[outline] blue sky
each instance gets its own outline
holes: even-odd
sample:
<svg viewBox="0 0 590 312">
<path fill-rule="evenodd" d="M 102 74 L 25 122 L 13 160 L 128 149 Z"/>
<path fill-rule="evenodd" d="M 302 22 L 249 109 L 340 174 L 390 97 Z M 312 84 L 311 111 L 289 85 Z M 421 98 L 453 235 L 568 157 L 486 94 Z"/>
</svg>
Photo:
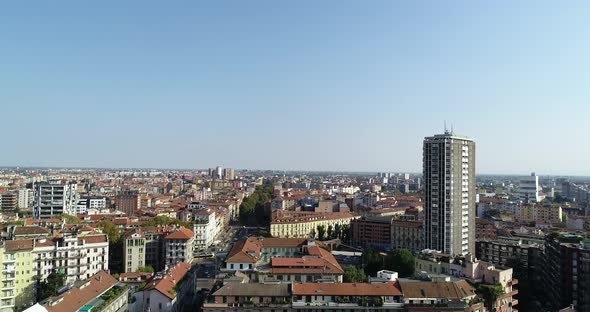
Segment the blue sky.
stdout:
<svg viewBox="0 0 590 312">
<path fill-rule="evenodd" d="M 445 119 L 458 132 L 477 140 L 477 173 L 525 173 L 589 175 L 588 154 L 590 75 L 590 3 L 584 1 L 190 1 L 112 1 L 0 2 L 0 131 L 3 135 L 0 165 L 51 166 L 203 168 L 218 165 L 240 168 L 382 171 L 421 171 L 422 137 L 441 132 Z"/>
</svg>

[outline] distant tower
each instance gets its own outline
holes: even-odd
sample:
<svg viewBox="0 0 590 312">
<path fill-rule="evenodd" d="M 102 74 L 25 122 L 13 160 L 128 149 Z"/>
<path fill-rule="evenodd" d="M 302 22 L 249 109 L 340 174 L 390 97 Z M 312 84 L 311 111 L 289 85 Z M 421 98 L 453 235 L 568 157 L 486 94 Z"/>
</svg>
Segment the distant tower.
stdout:
<svg viewBox="0 0 590 312">
<path fill-rule="evenodd" d="M 468 138 L 457 136 L 445 129 L 445 133 L 425 138 L 423 144 L 423 170 L 425 221 L 425 238 L 426 248 L 440 251 L 452 255 L 463 255 L 467 253 L 474 254 L 475 246 L 475 142 Z"/>
</svg>

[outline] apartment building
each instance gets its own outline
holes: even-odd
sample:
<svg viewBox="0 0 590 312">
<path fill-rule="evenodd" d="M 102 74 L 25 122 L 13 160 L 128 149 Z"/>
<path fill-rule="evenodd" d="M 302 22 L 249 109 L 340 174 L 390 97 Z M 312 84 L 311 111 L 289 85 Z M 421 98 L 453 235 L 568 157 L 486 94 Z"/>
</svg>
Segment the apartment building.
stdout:
<svg viewBox="0 0 590 312">
<path fill-rule="evenodd" d="M 37 219 L 50 218 L 63 214 L 76 215 L 76 205 L 78 198 L 77 187 L 77 183 L 69 183 L 59 180 L 52 180 L 47 182 L 38 182 L 34 184 L 35 188 L 35 200 L 34 204 L 33 217 Z"/>
<path fill-rule="evenodd" d="M 180 262 L 175 264 L 168 269 L 164 271 L 154 274 L 151 278 L 146 281 L 146 285 L 141 291 L 134 294 L 136 301 L 133 307 L 130 311 L 148 311 L 169 312 L 184 311 L 183 306 L 190 302 L 187 296 L 194 296 L 194 290 L 195 284 L 194 275 L 190 273 L 191 269 L 191 265 L 184 262 Z"/>
<path fill-rule="evenodd" d="M 226 257 L 224 271 L 239 271 L 248 274 L 251 280 L 265 283 L 321 282 L 341 282 L 344 271 L 332 254 L 323 248 L 320 242 L 297 238 L 264 238 L 249 237 L 236 242 Z"/>
<path fill-rule="evenodd" d="M 64 234 L 63 236 L 46 239 L 31 240 L 34 244 L 33 253 L 35 274 L 44 279 L 51 273 L 57 271 L 64 273 L 66 276 L 66 283 L 72 283 L 78 280 L 86 280 L 98 272 L 108 270 L 109 256 L 109 246 L 107 236 L 103 234 L 90 233 L 77 235 L 78 234 Z"/>
<path fill-rule="evenodd" d="M 590 240 L 574 233 L 563 232 L 547 235 L 545 245 L 542 280 L 543 285 L 546 292 L 548 302 L 551 306 L 552 310 L 557 310 L 572 305 L 576 311 L 590 311 Z"/>
<path fill-rule="evenodd" d="M 146 239 L 144 234 L 141 229 L 133 229 L 124 234 L 123 237 L 124 272 L 137 272 L 139 268 L 146 265 Z"/>
<path fill-rule="evenodd" d="M 118 281 L 104 270 L 95 274 L 86 280 L 78 281 L 66 292 L 56 297 L 49 298 L 24 311 L 27 312 L 66 312 L 91 311 L 98 311 L 111 312 L 126 311 L 128 306 L 128 287 L 118 285 Z"/>
<path fill-rule="evenodd" d="M 0 193 L 0 209 L 3 211 L 12 211 L 16 209 L 17 205 L 17 194 L 10 192 L 6 192 L 4 193 Z"/>
<path fill-rule="evenodd" d="M 22 209 L 29 209 L 33 207 L 34 201 L 34 193 L 32 189 L 19 189 L 17 193 L 17 203 L 19 208 Z"/>
<path fill-rule="evenodd" d="M 521 222 L 527 222 L 548 223 L 550 224 L 555 223 L 559 223 L 563 222 L 563 214 L 562 207 L 553 205 L 542 205 L 538 204 L 536 205 L 525 205 L 519 206 L 519 211 L 517 216 L 517 220 Z"/>
<path fill-rule="evenodd" d="M 35 302 L 35 296 L 36 292 L 34 276 L 35 272 L 33 268 L 34 260 L 32 252 L 33 248 L 33 240 L 13 240 L 11 241 L 5 241 L 0 251 L 2 259 L 2 279 L 0 293 L 0 311 L 14 311 L 21 310 L 31 305 Z"/>
<path fill-rule="evenodd" d="M 139 195 L 135 194 L 124 194 L 116 196 L 115 201 L 115 208 L 119 211 L 124 212 L 128 216 L 133 216 L 137 214 L 137 210 L 141 209 L 141 199 Z"/>
<path fill-rule="evenodd" d="M 192 212 L 193 226 L 193 230 L 195 234 L 195 248 L 198 250 L 202 250 L 207 248 L 213 243 L 215 238 L 220 231 L 220 227 L 217 222 L 216 217 L 216 213 L 214 209 L 210 208 L 202 208 L 200 209 L 194 209 Z"/>
<path fill-rule="evenodd" d="M 305 238 L 310 237 L 311 234 L 316 233 L 318 226 L 322 226 L 327 229 L 330 226 L 334 227 L 336 224 L 343 225 L 349 225 L 352 220 L 359 218 L 359 216 L 347 212 L 327 213 L 304 212 L 286 211 L 279 210 L 274 212 L 272 218 L 270 226 L 271 235 L 274 237 L 295 238 Z"/>
<path fill-rule="evenodd" d="M 539 177 L 533 172 L 530 176 L 520 177 L 519 182 L 518 195 L 520 200 L 526 203 L 536 203 L 541 201 L 544 197 L 541 196 L 541 191 L 539 183 Z"/>
<path fill-rule="evenodd" d="M 213 293 L 211 302 L 203 304 L 203 311 L 207 312 L 220 311 L 244 311 L 245 308 L 249 311 L 280 311 L 291 310 L 291 294 L 288 284 L 264 284 L 228 283 Z"/>
<path fill-rule="evenodd" d="M 415 254 L 423 250 L 425 246 L 424 235 L 424 222 L 422 221 L 405 220 L 393 219 L 391 226 L 391 248 L 396 249 L 403 248 L 408 250 Z"/>
<path fill-rule="evenodd" d="M 423 144 L 424 209 L 425 215 L 425 248 L 436 250 L 452 255 L 464 255 L 475 251 L 475 181 L 475 142 L 471 139 L 455 135 L 451 132 L 446 131 L 443 134 L 425 138 Z"/>
<path fill-rule="evenodd" d="M 180 228 L 164 237 L 164 246 L 165 264 L 167 268 L 169 268 L 180 262 L 192 263 L 193 259 L 194 239 L 194 234 L 191 230 L 184 228 Z"/>
<path fill-rule="evenodd" d="M 392 247 L 392 217 L 386 216 L 381 217 L 365 217 L 350 221 L 351 240 L 353 245 L 363 247 L 371 247 L 386 250 L 390 250 Z"/>
</svg>

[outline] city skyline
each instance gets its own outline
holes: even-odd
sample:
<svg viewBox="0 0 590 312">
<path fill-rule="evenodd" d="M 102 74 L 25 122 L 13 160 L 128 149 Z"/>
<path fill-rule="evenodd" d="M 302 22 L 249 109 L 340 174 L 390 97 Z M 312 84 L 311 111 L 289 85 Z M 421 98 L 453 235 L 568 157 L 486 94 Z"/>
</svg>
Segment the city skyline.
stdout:
<svg viewBox="0 0 590 312">
<path fill-rule="evenodd" d="M 553 3 L 542 1 L 489 3 L 456 2 L 396 3 L 378 0 L 369 5 L 351 2 L 296 3 L 257 3 L 161 5 L 143 2 L 104 2 L 97 4 L 70 3 L 66 7 L 40 3 L 33 8 L 21 3 L 0 3 L 1 34 L 8 44 L 0 52 L 0 99 L 5 117 L 0 125 L 6 147 L 0 155 L 0 166 L 190 168 L 219 163 L 237 168 L 326 171 L 420 171 L 422 138 L 443 131 L 444 122 L 478 142 L 478 174 L 517 174 L 590 175 L 585 156 L 590 148 L 581 143 L 590 126 L 584 119 L 590 112 L 585 100 L 589 95 L 586 56 L 590 50 L 585 13 L 589 5 L 583 2 Z"/>
</svg>

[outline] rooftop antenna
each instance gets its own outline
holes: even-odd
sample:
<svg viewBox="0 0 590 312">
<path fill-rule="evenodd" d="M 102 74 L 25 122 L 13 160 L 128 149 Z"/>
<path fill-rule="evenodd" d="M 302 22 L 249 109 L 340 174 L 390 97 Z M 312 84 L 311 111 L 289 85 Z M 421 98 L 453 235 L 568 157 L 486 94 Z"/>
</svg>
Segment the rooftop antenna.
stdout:
<svg viewBox="0 0 590 312">
<path fill-rule="evenodd" d="M 448 134 L 447 123 L 446 125 L 446 120 L 444 120 L 444 133 L 447 134 Z"/>
<path fill-rule="evenodd" d="M 453 124 L 451 124 L 451 134 L 455 133 L 454 132 L 453 128 Z"/>
</svg>

